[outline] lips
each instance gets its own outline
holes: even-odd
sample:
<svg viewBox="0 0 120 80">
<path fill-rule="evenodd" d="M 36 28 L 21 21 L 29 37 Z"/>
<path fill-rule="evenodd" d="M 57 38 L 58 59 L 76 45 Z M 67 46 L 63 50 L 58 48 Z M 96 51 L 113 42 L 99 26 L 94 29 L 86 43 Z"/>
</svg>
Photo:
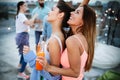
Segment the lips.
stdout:
<svg viewBox="0 0 120 80">
<path fill-rule="evenodd" d="M 69 20 L 72 20 L 74 18 L 70 17 Z"/>
<path fill-rule="evenodd" d="M 48 17 L 50 15 L 48 12 Z"/>
</svg>

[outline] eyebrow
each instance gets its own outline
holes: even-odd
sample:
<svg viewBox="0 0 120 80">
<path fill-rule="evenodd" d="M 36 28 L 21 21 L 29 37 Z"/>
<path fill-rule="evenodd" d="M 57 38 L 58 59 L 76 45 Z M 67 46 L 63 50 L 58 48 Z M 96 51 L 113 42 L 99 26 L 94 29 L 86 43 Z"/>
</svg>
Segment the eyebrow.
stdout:
<svg viewBox="0 0 120 80">
<path fill-rule="evenodd" d="M 80 12 L 82 11 L 78 9 L 76 11 Z"/>
<path fill-rule="evenodd" d="M 76 10 L 79 11 L 81 10 Z"/>
</svg>

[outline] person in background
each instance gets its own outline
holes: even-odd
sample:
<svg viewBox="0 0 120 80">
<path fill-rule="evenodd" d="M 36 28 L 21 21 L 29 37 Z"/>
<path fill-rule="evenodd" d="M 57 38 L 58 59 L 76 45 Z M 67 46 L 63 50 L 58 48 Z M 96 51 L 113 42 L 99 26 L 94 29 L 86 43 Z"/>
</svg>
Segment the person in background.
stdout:
<svg viewBox="0 0 120 80">
<path fill-rule="evenodd" d="M 47 17 L 46 15 L 43 21 L 43 30 L 42 35 L 46 38 L 45 41 L 47 41 L 50 37 L 51 36 L 52 30 L 51 24 L 47 21 Z"/>
<path fill-rule="evenodd" d="M 37 7 L 33 9 L 32 14 L 32 16 L 36 14 L 38 14 L 38 17 L 36 18 L 34 24 L 35 22 L 34 28 L 35 26 L 35 39 L 36 49 L 37 51 L 37 46 L 40 40 L 40 35 L 42 35 L 43 27 L 43 20 L 46 15 L 47 15 L 50 10 L 45 4 L 45 1 L 43 0 L 38 0 L 37 3 Z"/>
<path fill-rule="evenodd" d="M 62 0 L 61 0 L 56 4 L 58 5 L 55 5 L 49 13 L 47 19 L 47 20 L 52 26 L 51 25 L 52 29 L 52 33 L 51 36 L 47 42 L 46 41 L 45 51 L 44 49 L 45 57 L 50 64 L 55 66 L 60 67 L 60 62 L 61 54 L 63 51 L 65 47 L 64 43 L 65 41 L 65 33 L 63 29 L 65 29 L 63 28 L 69 26 L 67 22 L 70 16 L 70 12 L 74 10 L 69 6 Z M 44 70 L 38 71 L 36 70 L 35 65 L 36 56 L 32 50 L 31 52 L 28 46 L 24 46 L 24 57 L 26 61 L 30 63 L 30 65 L 33 69 L 32 73 L 31 74 L 30 80 L 39 80 L 41 75 L 42 76 L 44 77 L 44 80 L 60 80 L 61 78 L 61 76 L 60 75 L 52 74 L 51 74 L 43 69 Z"/>
<path fill-rule="evenodd" d="M 94 10 L 86 5 L 81 5 L 83 6 L 79 6 L 75 11 L 71 12 L 71 15 L 67 23 L 69 24 L 72 31 L 72 35 L 66 39 L 66 48 L 62 54 L 61 57 L 61 63 L 63 67 L 61 68 L 58 67 L 50 64 L 48 64 L 47 60 L 43 57 L 41 56 L 36 59 L 44 66 L 44 70 L 49 71 L 47 72 L 53 73 L 58 75 L 62 75 L 62 80 L 82 80 L 84 76 L 84 71 L 89 71 L 92 65 L 92 63 L 94 55 L 94 51 L 96 35 L 96 15 Z"/>
<path fill-rule="evenodd" d="M 27 64 L 24 60 L 23 55 L 23 46 L 25 45 L 29 46 L 29 36 L 28 31 L 31 25 L 32 26 L 33 26 L 35 18 L 35 17 L 34 15 L 32 19 L 27 19 L 27 17 L 25 15 L 27 8 L 27 4 L 23 1 L 21 1 L 17 3 L 17 12 L 15 25 L 16 27 L 16 44 L 19 50 L 18 50 L 20 55 L 21 55 L 20 59 L 19 66 L 20 67 L 19 72 L 17 76 L 18 78 L 22 78 L 27 79 L 30 77 L 24 73 L 25 69 L 25 68 Z"/>
</svg>

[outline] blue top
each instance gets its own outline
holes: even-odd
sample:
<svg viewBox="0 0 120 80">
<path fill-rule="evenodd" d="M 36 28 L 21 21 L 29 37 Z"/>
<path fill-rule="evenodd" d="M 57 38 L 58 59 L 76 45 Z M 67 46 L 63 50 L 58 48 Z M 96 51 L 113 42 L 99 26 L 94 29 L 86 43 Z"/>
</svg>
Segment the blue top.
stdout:
<svg viewBox="0 0 120 80">
<path fill-rule="evenodd" d="M 40 6 L 37 6 L 34 10 L 33 8 L 32 15 L 32 16 L 36 14 L 37 12 L 38 16 L 37 19 L 44 21 L 43 20 L 46 15 L 47 15 L 50 10 L 50 8 L 49 8 L 46 6 L 45 5 L 42 9 Z M 40 28 L 41 24 L 37 24 L 36 22 L 35 26 L 35 30 L 39 31 L 43 30 Z"/>
<path fill-rule="evenodd" d="M 46 15 L 43 21 L 43 30 L 42 35 L 44 35 L 47 39 L 47 41 L 50 37 L 52 32 L 52 27 L 50 23 L 46 20 L 47 18 L 47 17 Z"/>
</svg>

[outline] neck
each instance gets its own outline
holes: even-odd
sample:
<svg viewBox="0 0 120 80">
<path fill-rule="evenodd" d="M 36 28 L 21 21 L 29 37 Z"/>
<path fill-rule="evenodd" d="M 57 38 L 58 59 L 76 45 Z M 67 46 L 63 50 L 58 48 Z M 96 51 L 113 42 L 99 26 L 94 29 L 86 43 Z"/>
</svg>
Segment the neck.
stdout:
<svg viewBox="0 0 120 80">
<path fill-rule="evenodd" d="M 77 26 L 73 26 L 71 27 L 72 29 L 73 34 L 78 34 L 77 30 L 78 28 Z M 81 30 L 79 26 L 79 31 Z M 82 33 L 82 32 L 78 32 L 81 33 Z"/>
<path fill-rule="evenodd" d="M 57 21 L 53 23 L 52 24 L 52 32 L 53 34 L 57 32 L 57 33 L 60 32 L 61 32 L 61 22 Z"/>
<path fill-rule="evenodd" d="M 22 10 L 18 11 L 21 13 L 26 13 Z"/>
</svg>

